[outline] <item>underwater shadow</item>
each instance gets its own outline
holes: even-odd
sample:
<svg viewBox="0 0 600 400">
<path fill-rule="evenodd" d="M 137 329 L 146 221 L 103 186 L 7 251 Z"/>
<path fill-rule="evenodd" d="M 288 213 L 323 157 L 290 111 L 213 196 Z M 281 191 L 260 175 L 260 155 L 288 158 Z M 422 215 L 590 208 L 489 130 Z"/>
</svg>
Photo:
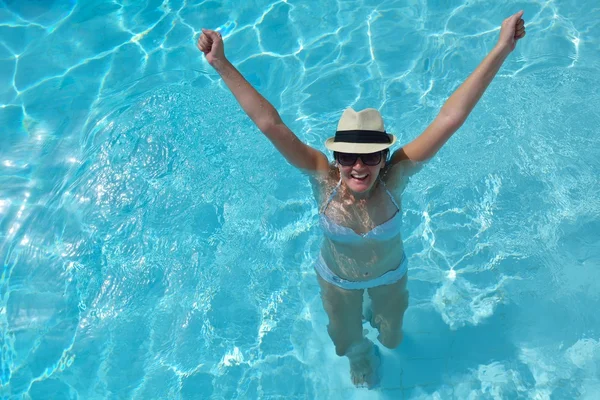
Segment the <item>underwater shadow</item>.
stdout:
<svg viewBox="0 0 600 400">
<path fill-rule="evenodd" d="M 497 361 L 514 361 L 519 352 L 508 336 L 510 330 L 507 325 L 508 306 L 499 305 L 492 316 L 476 326 L 469 325 L 453 330 L 443 321 L 439 313 L 434 310 L 430 302 L 408 308 L 404 321 L 404 340 L 398 348 L 393 350 L 382 348 L 383 365 L 381 387 L 381 391 L 385 394 L 385 398 L 410 398 L 411 393 L 417 392 L 423 395 L 431 394 L 446 386 L 450 388 L 455 384 L 463 382 L 471 375 L 473 380 L 478 379 L 473 374 L 482 365 L 487 365 Z M 369 331 L 369 337 L 376 334 Z"/>
</svg>

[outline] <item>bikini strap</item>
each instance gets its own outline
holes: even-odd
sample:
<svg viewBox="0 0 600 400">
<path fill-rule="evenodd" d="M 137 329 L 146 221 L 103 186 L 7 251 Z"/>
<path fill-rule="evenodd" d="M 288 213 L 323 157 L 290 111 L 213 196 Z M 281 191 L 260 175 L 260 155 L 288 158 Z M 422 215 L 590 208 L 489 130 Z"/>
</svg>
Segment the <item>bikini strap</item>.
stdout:
<svg viewBox="0 0 600 400">
<path fill-rule="evenodd" d="M 341 176 L 340 179 L 338 183 L 330 195 L 325 205 L 322 210 L 323 214 L 324 213 L 330 202 L 331 202 L 342 182 Z"/>
<path fill-rule="evenodd" d="M 398 210 L 400 210 L 400 206 L 397 203 L 394 197 L 390 191 L 388 190 L 387 186 L 384 181 L 380 178 L 379 179 L 379 180 L 385 189 L 391 200 Z"/>
</svg>

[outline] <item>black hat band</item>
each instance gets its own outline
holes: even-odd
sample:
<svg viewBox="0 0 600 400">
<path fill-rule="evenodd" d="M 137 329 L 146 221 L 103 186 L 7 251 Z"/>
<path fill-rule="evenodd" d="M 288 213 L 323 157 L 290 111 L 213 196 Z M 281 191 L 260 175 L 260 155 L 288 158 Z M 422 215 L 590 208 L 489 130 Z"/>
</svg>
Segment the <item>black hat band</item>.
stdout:
<svg viewBox="0 0 600 400">
<path fill-rule="evenodd" d="M 361 143 L 391 143 L 391 139 L 386 132 L 365 130 L 349 130 L 347 131 L 337 131 L 334 138 L 334 142 Z"/>
</svg>

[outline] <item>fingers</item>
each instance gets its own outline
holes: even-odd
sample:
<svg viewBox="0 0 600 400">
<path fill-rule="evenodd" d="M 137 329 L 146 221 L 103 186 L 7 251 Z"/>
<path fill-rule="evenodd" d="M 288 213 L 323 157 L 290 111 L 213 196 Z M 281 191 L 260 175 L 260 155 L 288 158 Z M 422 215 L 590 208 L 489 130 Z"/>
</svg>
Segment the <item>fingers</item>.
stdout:
<svg viewBox="0 0 600 400">
<path fill-rule="evenodd" d="M 214 43 L 217 42 L 222 41 L 222 37 L 220 32 L 206 29 L 202 28 L 202 33 L 199 38 L 197 42 L 197 46 L 199 50 L 205 53 L 209 53 L 212 48 Z"/>
<path fill-rule="evenodd" d="M 524 20 L 520 18 L 519 18 L 516 23 L 515 28 L 515 36 L 514 34 L 515 39 L 519 39 L 525 36 L 526 32 L 525 31 Z"/>
<path fill-rule="evenodd" d="M 498 41 L 499 45 L 509 49 L 510 51 L 514 50 L 516 42 L 520 39 L 524 37 L 526 33 L 525 28 L 525 23 L 522 17 L 524 13 L 522 10 L 505 19 L 502 23 L 500 30 L 500 36 Z"/>
<path fill-rule="evenodd" d="M 523 17 L 524 11 L 522 10 L 518 12 L 512 16 L 510 17 L 512 18 L 516 20 L 517 20 L 521 19 L 522 15 Z"/>
<path fill-rule="evenodd" d="M 522 17 L 524 12 L 522 10 L 518 12 L 507 18 L 503 21 L 503 25 L 514 26 L 519 22 L 517 21 L 522 21 Z"/>
<path fill-rule="evenodd" d="M 204 34 L 202 34 L 198 40 L 197 42 L 197 46 L 199 50 L 205 53 L 209 53 L 212 46 L 212 41 Z"/>
<path fill-rule="evenodd" d="M 526 33 L 525 28 L 524 21 L 522 17 L 524 13 L 522 10 L 505 19 L 503 23 L 503 28 L 510 32 L 514 32 L 513 37 L 516 40 L 520 39 L 524 37 Z"/>
<path fill-rule="evenodd" d="M 202 30 L 203 34 L 209 37 L 213 42 L 215 41 L 222 40 L 222 38 L 221 33 L 217 31 L 209 30 L 203 28 Z"/>
</svg>

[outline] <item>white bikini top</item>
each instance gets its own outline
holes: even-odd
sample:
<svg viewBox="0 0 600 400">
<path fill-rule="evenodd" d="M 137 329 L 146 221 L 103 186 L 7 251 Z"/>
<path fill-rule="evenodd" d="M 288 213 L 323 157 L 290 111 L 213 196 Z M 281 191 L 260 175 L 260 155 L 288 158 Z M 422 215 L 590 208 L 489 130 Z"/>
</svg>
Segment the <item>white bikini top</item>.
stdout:
<svg viewBox="0 0 600 400">
<path fill-rule="evenodd" d="M 384 182 L 380 180 L 390 198 L 398 210 L 392 218 L 365 233 L 361 234 L 357 233 L 350 228 L 337 224 L 325 215 L 325 211 L 335 195 L 342 182 L 340 178 L 340 180 L 329 197 L 327 202 L 320 215 L 320 224 L 323 230 L 325 236 L 333 241 L 347 243 L 358 242 L 366 240 L 386 241 L 396 236 L 400 233 L 402 224 L 402 217 L 399 206 L 392 195 L 387 188 Z"/>
</svg>

